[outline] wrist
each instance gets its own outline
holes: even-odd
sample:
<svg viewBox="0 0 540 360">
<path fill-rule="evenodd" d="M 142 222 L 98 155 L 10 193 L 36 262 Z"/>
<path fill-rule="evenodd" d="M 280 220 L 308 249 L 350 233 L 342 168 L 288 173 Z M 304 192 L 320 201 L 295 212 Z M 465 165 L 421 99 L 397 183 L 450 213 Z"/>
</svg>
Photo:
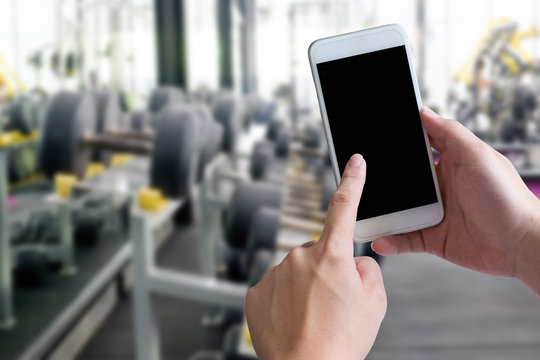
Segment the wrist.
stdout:
<svg viewBox="0 0 540 360">
<path fill-rule="evenodd" d="M 539 210 L 531 216 L 528 229 L 521 243 L 517 253 L 515 271 L 515 276 L 532 290 L 540 297 L 540 208 Z"/>
</svg>

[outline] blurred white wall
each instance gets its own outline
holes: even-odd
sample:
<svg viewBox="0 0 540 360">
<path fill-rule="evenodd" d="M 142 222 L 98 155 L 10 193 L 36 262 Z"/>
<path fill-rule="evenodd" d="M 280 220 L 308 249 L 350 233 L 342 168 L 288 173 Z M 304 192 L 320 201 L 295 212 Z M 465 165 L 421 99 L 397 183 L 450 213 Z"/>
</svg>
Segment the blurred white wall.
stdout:
<svg viewBox="0 0 540 360">
<path fill-rule="evenodd" d="M 399 23 L 407 30 L 415 56 L 418 37 L 418 31 L 416 19 L 416 0 L 389 0 L 367 1 L 362 0 L 322 1 L 302 1 L 294 0 L 284 1 L 258 0 L 257 61 L 260 93 L 269 98 L 278 85 L 290 82 L 292 69 L 296 69 L 298 101 L 304 106 L 314 110 L 313 116 L 318 116 L 317 104 L 307 57 L 307 50 L 311 42 L 317 38 L 389 23 Z M 540 7 L 538 0 L 475 0 L 430 0 L 425 2 L 426 31 L 425 36 L 425 81 L 427 92 L 423 95 L 425 104 L 438 106 L 444 109 L 451 76 L 468 57 L 491 20 L 503 17 L 519 23 L 521 29 L 526 29 L 533 25 L 540 27 Z M 524 40 L 523 45 L 533 56 L 539 57 L 540 39 Z M 288 14 L 293 5 L 299 9 L 296 16 L 297 24 L 293 35 Z M 291 50 L 291 33 L 295 38 L 294 50 Z M 318 3 L 328 3 L 326 7 L 317 6 Z M 294 56 L 296 64 L 292 62 Z"/>
<path fill-rule="evenodd" d="M 76 23 L 77 15 L 74 0 L 39 0 L 0 0 L 0 53 L 17 73 L 29 88 L 40 86 L 49 92 L 54 92 L 61 88 L 77 89 L 80 81 L 77 73 L 63 81 L 52 71 L 50 61 L 52 55 L 59 47 L 61 36 L 64 52 L 75 51 L 81 46 L 84 52 L 83 65 L 85 72 L 82 80 L 88 84 L 88 74 L 93 71 L 97 74 L 98 87 L 104 89 L 120 89 L 132 93 L 146 93 L 155 86 L 156 78 L 154 19 L 152 0 L 107 1 L 86 0 L 81 2 L 84 9 L 82 27 L 77 27 Z M 29 56 L 40 49 L 46 49 L 42 70 L 38 73 L 28 62 Z M 119 6 L 116 27 L 112 26 L 111 7 Z M 111 60 L 114 55 L 120 60 L 114 65 Z"/>
<path fill-rule="evenodd" d="M 319 115 L 307 57 L 307 50 L 310 43 L 317 38 L 388 23 L 401 23 L 407 31 L 414 51 L 417 47 L 416 0 L 257 0 L 256 25 L 256 64 L 259 93 L 270 99 L 277 87 L 295 80 L 297 101 L 301 107 L 311 108 L 313 117 Z M 540 27 L 540 0 L 425 0 L 426 22 L 425 46 L 426 50 L 425 81 L 427 91 L 423 96 L 426 104 L 444 107 L 451 76 L 466 59 L 490 21 L 503 17 L 519 23 L 521 30 L 535 25 Z M 106 88 L 119 81 L 122 88 L 133 93 L 146 93 L 156 84 L 155 39 L 152 9 L 153 0 L 129 0 L 121 3 L 131 5 L 137 11 L 124 13 L 120 17 L 122 31 L 114 36 L 123 45 L 115 50 L 124 61 L 114 69 L 105 52 L 112 50 L 106 46 L 111 43 L 110 19 L 104 7 L 85 11 L 83 39 L 85 54 L 85 71 L 94 70 L 98 75 L 99 85 Z M 28 56 L 37 49 L 58 44 L 58 0 L 0 0 L 0 53 L 30 88 L 39 82 L 49 93 L 63 86 L 47 62 L 39 74 L 28 64 Z M 186 0 L 188 88 L 192 90 L 202 87 L 218 89 L 218 57 L 216 0 Z M 63 32 L 66 50 L 77 47 L 74 24 L 75 14 L 75 0 L 63 0 L 63 17 L 68 25 Z M 540 39 L 524 40 L 524 47 L 536 57 L 540 56 Z M 63 87 L 75 89 L 78 83 L 77 76 L 64 81 Z M 234 46 L 236 79 L 239 80 L 238 46 Z M 85 0 L 90 9 L 94 1 Z M 238 25 L 238 13 L 233 22 Z M 101 3 L 114 4 L 115 0 Z M 290 18 L 294 12 L 294 23 Z"/>
</svg>

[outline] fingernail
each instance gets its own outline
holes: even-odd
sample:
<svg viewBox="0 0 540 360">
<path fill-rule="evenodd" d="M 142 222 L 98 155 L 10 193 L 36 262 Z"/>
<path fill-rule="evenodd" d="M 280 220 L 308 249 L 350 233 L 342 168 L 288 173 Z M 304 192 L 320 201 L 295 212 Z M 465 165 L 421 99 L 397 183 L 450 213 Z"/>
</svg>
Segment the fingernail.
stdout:
<svg viewBox="0 0 540 360">
<path fill-rule="evenodd" d="M 395 249 L 392 245 L 388 240 L 384 238 L 380 238 L 375 241 L 372 242 L 371 245 L 372 250 L 376 252 L 377 254 L 385 256 L 389 256 L 394 255 L 395 251 Z"/>
<path fill-rule="evenodd" d="M 361 166 L 364 162 L 364 158 L 359 154 L 354 154 L 350 159 L 348 165 L 352 167 L 357 167 Z"/>
<path fill-rule="evenodd" d="M 440 116 L 433 111 L 433 110 L 426 106 L 424 106 L 423 109 L 424 113 L 429 116 L 436 117 Z"/>
</svg>

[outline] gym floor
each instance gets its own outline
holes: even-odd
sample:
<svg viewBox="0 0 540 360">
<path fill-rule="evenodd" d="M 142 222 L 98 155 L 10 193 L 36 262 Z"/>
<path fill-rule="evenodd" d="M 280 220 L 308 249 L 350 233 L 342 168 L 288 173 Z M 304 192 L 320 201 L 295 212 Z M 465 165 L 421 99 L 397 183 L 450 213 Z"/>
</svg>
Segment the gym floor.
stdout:
<svg viewBox="0 0 540 360">
<path fill-rule="evenodd" d="M 540 352 L 540 303 L 534 294 L 517 280 L 503 279 L 476 273 L 445 262 L 431 255 L 413 254 L 385 258 L 382 266 L 388 297 L 388 311 L 377 339 L 368 359 L 398 359 L 403 360 L 444 359 L 537 359 Z M 161 330 L 161 350 L 163 359 L 186 359 L 198 350 L 218 350 L 221 345 L 221 336 L 217 330 L 207 329 L 200 325 L 206 306 L 157 295 L 154 303 Z M 119 304 L 78 358 L 82 360 L 111 359 L 134 359 L 132 300 L 128 294 Z M 194 225 L 179 229 L 160 249 L 157 258 L 160 265 L 176 269 L 197 270 L 197 259 L 189 254 L 196 253 L 198 235 Z"/>
</svg>

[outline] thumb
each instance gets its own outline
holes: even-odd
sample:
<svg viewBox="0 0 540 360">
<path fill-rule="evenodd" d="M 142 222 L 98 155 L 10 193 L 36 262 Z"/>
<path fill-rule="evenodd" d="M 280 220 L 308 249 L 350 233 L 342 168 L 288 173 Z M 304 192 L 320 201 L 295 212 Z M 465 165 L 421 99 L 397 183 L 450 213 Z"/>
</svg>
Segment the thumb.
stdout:
<svg viewBox="0 0 540 360">
<path fill-rule="evenodd" d="M 430 142 L 433 147 L 440 152 L 444 151 L 446 144 L 446 137 L 447 131 L 444 123 L 446 120 L 442 118 L 432 110 L 428 107 L 424 107 L 421 112 L 421 117 L 422 123 L 428 133 Z"/>
<path fill-rule="evenodd" d="M 420 230 L 404 234 L 387 236 L 378 238 L 371 244 L 373 251 L 380 255 L 387 256 L 406 253 L 411 253 L 426 252 L 426 247 L 424 239 Z"/>
<path fill-rule="evenodd" d="M 443 118 L 441 117 L 428 107 L 424 107 L 421 112 L 421 117 L 422 123 L 426 130 L 429 137 L 430 143 L 441 155 L 449 147 L 455 152 L 459 153 L 464 149 L 468 149 L 471 147 L 477 147 L 482 141 L 475 136 L 472 132 L 457 121 Z"/>
</svg>

